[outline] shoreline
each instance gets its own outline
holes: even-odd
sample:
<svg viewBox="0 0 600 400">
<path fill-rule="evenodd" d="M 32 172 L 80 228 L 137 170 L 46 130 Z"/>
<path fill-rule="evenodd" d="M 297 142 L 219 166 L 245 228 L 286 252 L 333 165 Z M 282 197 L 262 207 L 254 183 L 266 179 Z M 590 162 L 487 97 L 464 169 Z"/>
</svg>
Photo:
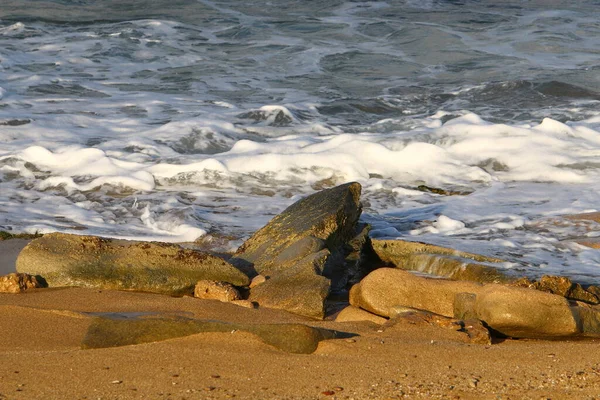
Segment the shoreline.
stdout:
<svg viewBox="0 0 600 400">
<path fill-rule="evenodd" d="M 317 321 L 272 309 L 248 309 L 230 304 L 187 297 L 178 298 L 154 294 L 73 288 L 36 290 L 18 295 L 0 294 L 0 356 L 4 361 L 0 366 L 0 393 L 8 399 L 67 398 L 110 398 L 129 399 L 144 398 L 229 399 L 379 399 L 424 398 L 472 399 L 553 398 L 570 399 L 595 398 L 600 382 L 600 364 L 596 355 L 600 339 L 555 341 L 541 340 L 503 340 L 491 345 L 467 343 L 461 333 L 427 325 L 397 324 L 385 330 L 369 322 L 349 322 Z M 81 350 L 80 345 L 93 318 L 89 313 L 119 313 L 142 312 L 166 314 L 181 313 L 201 319 L 215 319 L 232 322 L 261 323 L 297 322 L 354 333 L 354 338 L 323 340 L 313 354 L 293 354 L 284 352 L 262 342 L 247 332 L 203 333 L 151 343 L 119 347 Z"/>
</svg>

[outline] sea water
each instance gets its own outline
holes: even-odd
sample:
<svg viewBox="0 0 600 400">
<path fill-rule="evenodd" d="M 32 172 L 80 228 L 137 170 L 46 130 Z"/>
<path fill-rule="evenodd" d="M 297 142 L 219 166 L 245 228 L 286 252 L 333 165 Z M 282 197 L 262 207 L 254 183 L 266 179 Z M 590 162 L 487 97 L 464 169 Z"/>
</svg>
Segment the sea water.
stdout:
<svg viewBox="0 0 600 400">
<path fill-rule="evenodd" d="M 506 259 L 504 266 L 533 275 L 564 274 L 583 282 L 600 283 L 600 252 L 575 244 L 575 238 L 600 236 L 600 225 L 561 219 L 563 215 L 600 210 L 600 8 L 595 1 L 350 1 L 58 0 L 1 0 L 0 5 L 0 229 L 15 232 L 66 232 L 132 239 L 184 242 L 206 235 L 229 238 L 223 245 L 231 250 L 288 205 L 314 191 L 353 180 L 363 184 L 363 220 L 373 225 L 372 236 L 423 241 Z"/>
</svg>

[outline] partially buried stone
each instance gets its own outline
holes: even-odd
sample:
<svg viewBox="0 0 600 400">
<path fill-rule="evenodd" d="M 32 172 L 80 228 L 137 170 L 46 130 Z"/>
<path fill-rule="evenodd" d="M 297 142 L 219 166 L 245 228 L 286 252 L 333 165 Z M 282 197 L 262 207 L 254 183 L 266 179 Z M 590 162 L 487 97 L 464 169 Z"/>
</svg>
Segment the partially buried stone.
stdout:
<svg viewBox="0 0 600 400">
<path fill-rule="evenodd" d="M 206 253 L 189 250 L 173 244 L 146 242 L 137 242 L 107 239 L 93 236 L 82 236 L 58 233 L 51 233 L 32 241 L 20 253 L 16 262 L 17 271 L 30 274 L 43 276 L 50 286 L 79 286 L 109 289 L 132 290 L 171 294 L 191 293 L 197 281 L 206 280 L 225 281 L 237 286 L 247 286 L 250 280 L 247 276 L 223 259 Z"/>
<path fill-rule="evenodd" d="M 147 318 L 124 319 L 96 318 L 89 328 L 82 344 L 82 348 L 101 348 L 131 345 L 159 341 L 206 332 L 217 332 L 230 333 L 238 331 L 244 331 L 258 336 L 262 341 L 283 351 L 292 353 L 307 354 L 313 353 L 321 340 L 332 339 L 341 334 L 340 332 L 298 324 L 238 324 L 219 321 L 211 321 L 180 318 L 146 317 Z"/>
<path fill-rule="evenodd" d="M 226 282 L 207 280 L 202 280 L 197 282 L 194 291 L 194 297 L 204 299 L 218 300 L 224 302 L 231 302 L 237 300 L 241 300 L 241 296 L 238 290 L 232 285 Z"/>
<path fill-rule="evenodd" d="M 13 273 L 0 277 L 0 293 L 21 293 L 25 291 L 30 289 L 46 287 L 43 283 L 39 281 L 36 277 L 28 274 L 20 273 Z"/>
</svg>

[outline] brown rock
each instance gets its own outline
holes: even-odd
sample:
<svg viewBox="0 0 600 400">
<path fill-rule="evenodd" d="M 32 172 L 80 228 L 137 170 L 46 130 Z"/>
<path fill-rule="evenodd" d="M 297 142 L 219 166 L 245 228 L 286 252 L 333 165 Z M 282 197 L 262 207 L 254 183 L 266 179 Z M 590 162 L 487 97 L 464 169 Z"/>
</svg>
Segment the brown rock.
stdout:
<svg viewBox="0 0 600 400">
<path fill-rule="evenodd" d="M 416 276 L 409 272 L 398 269 L 388 268 L 380 268 L 370 273 L 358 284 L 353 286 L 350 292 L 350 304 L 385 317 L 389 317 L 391 306 L 401 305 L 428 311 L 447 316 L 454 316 L 454 298 L 457 293 L 466 292 L 477 292 L 481 287 L 479 283 L 464 281 L 453 281 L 442 279 L 431 279 Z"/>
<path fill-rule="evenodd" d="M 31 274 L 44 276 L 50 286 L 81 286 L 110 289 L 134 290 L 173 294 L 191 291 L 198 280 L 207 280 L 225 281 L 237 286 L 248 286 L 249 278 L 226 261 L 213 255 L 182 248 L 174 244 L 139 242 L 107 239 L 93 236 L 82 236 L 58 233 L 51 233 L 32 241 L 20 252 L 16 263 L 17 271 Z"/>
<path fill-rule="evenodd" d="M 477 292 L 474 311 L 479 319 L 485 322 L 487 326 L 504 335 L 512 337 L 536 338 L 549 337 L 562 337 L 574 335 L 580 332 L 579 328 L 568 301 L 563 297 L 548 293 L 522 288 L 497 285 L 486 285 Z"/>
<path fill-rule="evenodd" d="M 0 277 L 0 293 L 21 293 L 25 291 L 30 289 L 46 287 L 46 285 L 42 284 L 36 277 L 28 274 L 20 273 L 13 273 Z"/>
<path fill-rule="evenodd" d="M 541 277 L 539 281 L 533 284 L 533 288 L 562 296 L 569 299 L 581 301 L 592 304 L 599 304 L 600 302 L 596 295 L 585 290 L 580 284 L 572 282 L 569 278 L 560 276 L 551 276 L 545 275 Z"/>
<path fill-rule="evenodd" d="M 241 296 L 238 290 L 232 285 L 226 282 L 206 280 L 201 280 L 196 283 L 194 291 L 194 297 L 204 299 L 218 300 L 224 302 L 231 302 L 237 300 L 241 300 Z"/>
<path fill-rule="evenodd" d="M 463 329 L 467 334 L 471 343 L 488 345 L 492 345 L 492 340 L 490 332 L 483 324 L 481 320 L 475 319 L 468 319 L 463 321 Z"/>
<path fill-rule="evenodd" d="M 337 322 L 344 322 L 365 321 L 369 321 L 381 325 L 388 321 L 386 319 L 379 316 L 368 312 L 359 308 L 352 306 L 348 306 L 341 311 L 338 315 L 335 320 Z"/>
</svg>

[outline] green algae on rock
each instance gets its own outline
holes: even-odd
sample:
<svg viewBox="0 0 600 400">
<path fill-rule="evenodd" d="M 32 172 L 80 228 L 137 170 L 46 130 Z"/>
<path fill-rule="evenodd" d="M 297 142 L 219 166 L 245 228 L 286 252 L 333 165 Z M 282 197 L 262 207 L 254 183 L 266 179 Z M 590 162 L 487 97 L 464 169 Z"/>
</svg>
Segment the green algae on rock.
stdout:
<svg viewBox="0 0 600 400">
<path fill-rule="evenodd" d="M 210 254 L 182 248 L 173 244 L 116 240 L 90 236 L 82 236 L 59 233 L 51 233 L 32 241 L 20 253 L 16 262 L 17 271 L 30 274 L 43 276 L 50 286 L 77 286 L 123 290 L 133 290 L 169 294 L 180 294 L 192 291 L 197 281 L 205 280 L 225 281 L 237 286 L 248 286 L 249 278 L 226 261 Z"/>
</svg>

